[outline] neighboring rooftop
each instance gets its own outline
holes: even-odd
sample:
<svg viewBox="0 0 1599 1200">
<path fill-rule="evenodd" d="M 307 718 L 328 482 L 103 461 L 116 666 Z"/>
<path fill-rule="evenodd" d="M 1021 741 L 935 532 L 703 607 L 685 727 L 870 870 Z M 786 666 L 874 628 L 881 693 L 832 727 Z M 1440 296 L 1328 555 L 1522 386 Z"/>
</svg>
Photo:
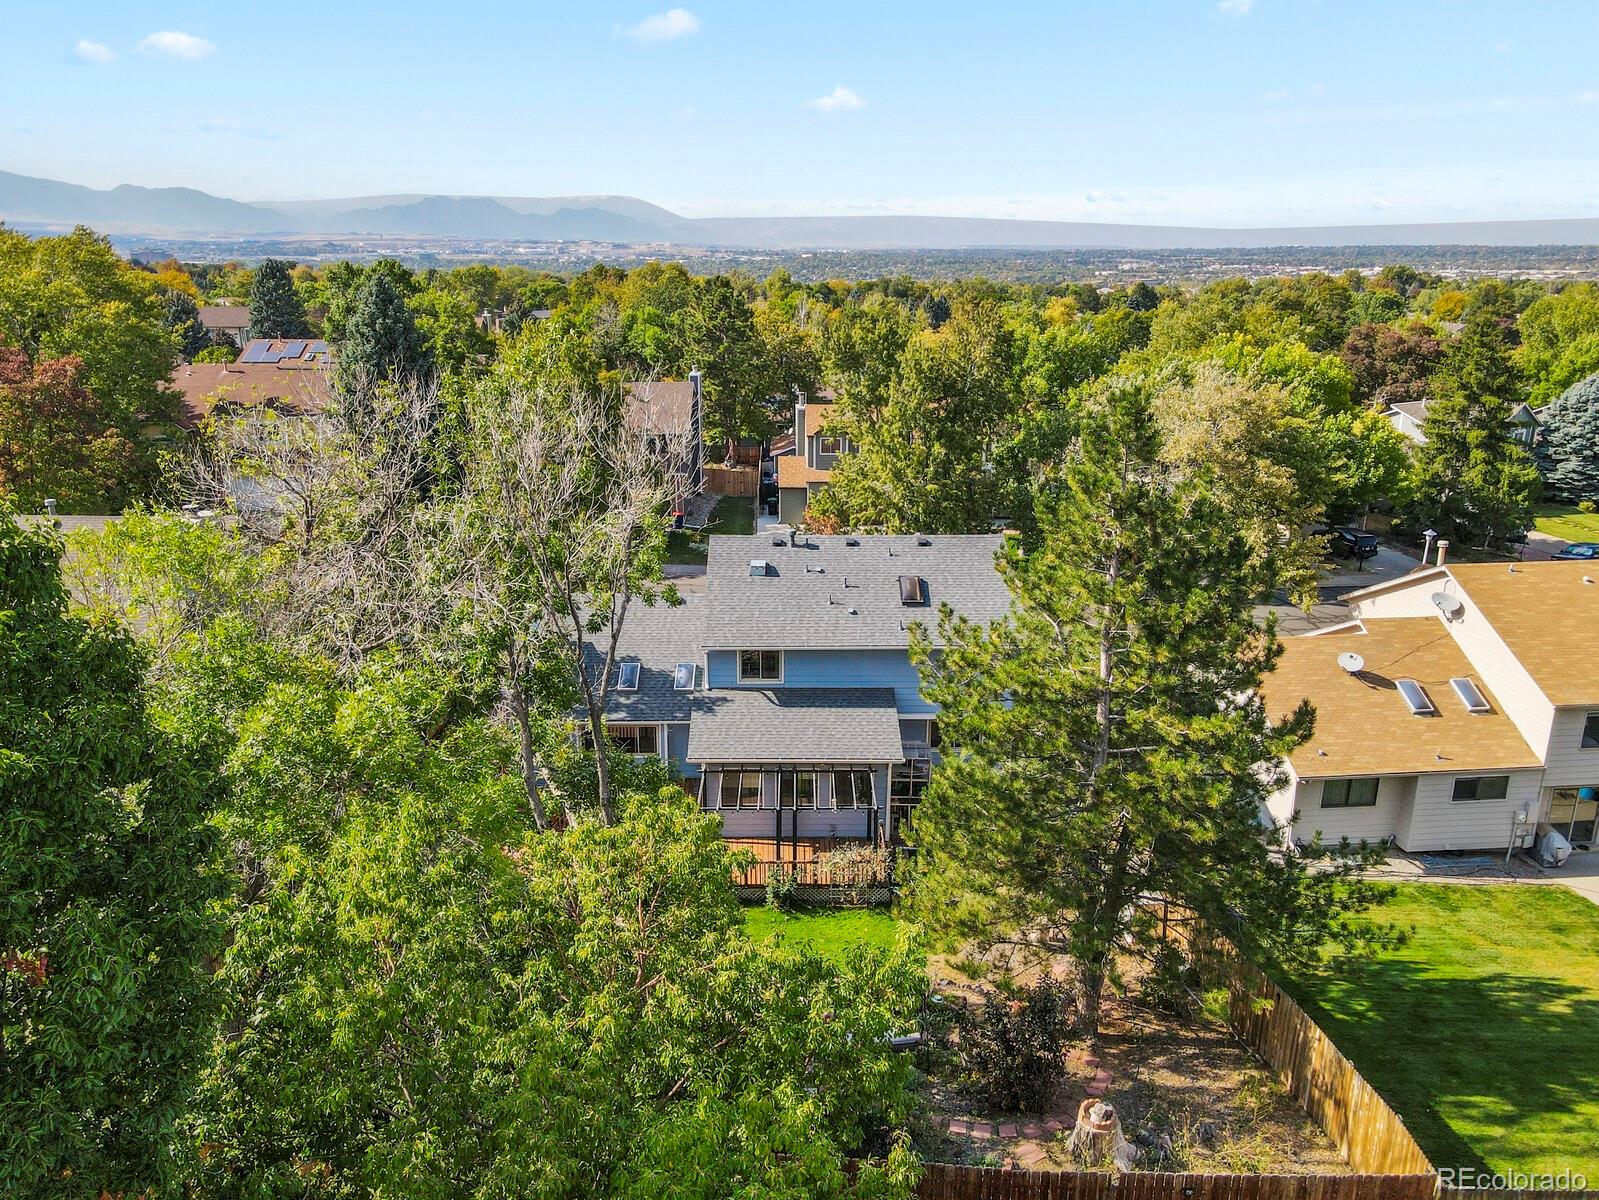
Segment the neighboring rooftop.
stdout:
<svg viewBox="0 0 1599 1200">
<path fill-rule="evenodd" d="M 1306 698 L 1316 710 L 1314 735 L 1289 757 L 1300 778 L 1500 770 L 1539 767 L 1540 762 L 1439 619 L 1429 617 L 1366 619 L 1351 627 L 1285 639 L 1280 660 L 1261 685 L 1268 715 L 1276 721 L 1285 718 Z M 1419 682 L 1435 710 L 1431 715 L 1414 715 L 1397 686 L 1399 679 Z M 1487 712 L 1471 713 L 1450 684 L 1454 678 L 1469 679 L 1488 704 Z M 1353 674 L 1338 663 L 1340 654 L 1359 654 L 1364 666 Z"/>
<path fill-rule="evenodd" d="M 798 454 L 786 454 L 776 458 L 777 472 L 777 483 L 780 488 L 803 488 L 814 483 L 827 483 L 830 479 L 832 470 L 807 466 L 803 456 Z"/>
<path fill-rule="evenodd" d="M 713 535 L 709 540 L 704 641 L 706 648 L 846 649 L 901 648 L 909 644 L 908 627 L 915 621 L 935 633 L 940 606 L 947 603 L 959 614 L 981 623 L 1002 619 L 1010 609 L 1010 595 L 995 566 L 995 556 L 1004 541 L 1001 535 L 802 535 L 790 546 L 784 529 L 761 534 L 744 536 Z M 922 605 L 902 604 L 900 578 L 911 575 L 922 579 Z M 768 563 L 765 575 L 751 575 L 752 561 Z"/>
<path fill-rule="evenodd" d="M 248 328 L 251 318 L 251 311 L 247 305 L 213 304 L 199 306 L 199 320 L 206 329 L 242 330 Z"/>
<path fill-rule="evenodd" d="M 624 384 L 628 422 L 634 427 L 661 433 L 686 433 L 694 427 L 694 385 L 692 381 L 638 381 Z"/>
<path fill-rule="evenodd" d="M 700 699 L 690 731 L 686 757 L 692 762 L 737 764 L 757 755 L 761 763 L 826 764 L 901 762 L 904 756 L 893 688 L 781 688 L 769 689 L 721 689 Z"/>
<path fill-rule="evenodd" d="M 270 405 L 289 413 L 301 414 L 319 412 L 326 407 L 327 393 L 325 378 L 321 372 L 290 365 L 240 362 L 231 364 L 201 363 L 179 365 L 175 370 L 172 382 L 181 395 L 178 420 L 184 427 L 193 428 L 219 405 L 240 408 Z"/>
<path fill-rule="evenodd" d="M 1482 613 L 1553 705 L 1599 704 L 1599 565 L 1577 561 L 1547 561 L 1510 564 L 1449 564 L 1446 569 Z"/>
</svg>

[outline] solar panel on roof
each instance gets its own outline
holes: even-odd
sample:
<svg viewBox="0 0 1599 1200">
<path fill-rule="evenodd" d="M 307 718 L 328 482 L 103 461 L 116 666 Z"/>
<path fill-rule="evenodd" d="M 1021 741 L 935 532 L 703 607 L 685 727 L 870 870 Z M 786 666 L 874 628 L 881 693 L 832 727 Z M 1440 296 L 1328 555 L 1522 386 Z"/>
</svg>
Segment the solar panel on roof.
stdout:
<svg viewBox="0 0 1599 1200">
<path fill-rule="evenodd" d="M 1414 679 L 1400 679 L 1396 683 L 1397 688 L 1413 715 L 1430 715 L 1436 712 L 1435 707 L 1423 687 Z"/>
<path fill-rule="evenodd" d="M 270 353 L 270 342 L 252 341 L 247 347 L 240 361 L 247 363 L 258 363 L 271 361 L 263 356 Z"/>
<path fill-rule="evenodd" d="M 306 340 L 294 340 L 286 343 L 281 350 L 281 359 L 297 359 L 302 355 L 307 345 Z"/>
</svg>

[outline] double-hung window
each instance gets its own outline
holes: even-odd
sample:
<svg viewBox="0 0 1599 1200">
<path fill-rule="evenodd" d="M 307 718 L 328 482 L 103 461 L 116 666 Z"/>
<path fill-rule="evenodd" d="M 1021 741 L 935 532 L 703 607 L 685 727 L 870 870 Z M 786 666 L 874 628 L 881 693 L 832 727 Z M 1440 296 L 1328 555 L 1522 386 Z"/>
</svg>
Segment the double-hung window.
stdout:
<svg viewBox="0 0 1599 1200">
<path fill-rule="evenodd" d="M 782 678 L 782 652 L 777 650 L 741 650 L 739 654 L 739 663 L 738 677 L 740 683 L 761 682 L 780 682 Z"/>
<path fill-rule="evenodd" d="M 828 435 L 817 437 L 817 453 L 821 455 L 836 456 L 845 453 L 845 439 L 839 436 Z"/>
<path fill-rule="evenodd" d="M 1501 800 L 1507 798 L 1509 777 L 1505 775 L 1491 776 L 1463 777 L 1454 779 L 1451 800 L 1456 801 Z"/>
<path fill-rule="evenodd" d="M 1330 779 L 1323 782 L 1320 808 L 1346 808 L 1375 806 L 1377 802 L 1378 778 Z"/>
<path fill-rule="evenodd" d="M 723 771 L 721 775 L 720 796 L 720 807 L 724 809 L 757 809 L 761 807 L 761 773 L 757 771 Z"/>
</svg>

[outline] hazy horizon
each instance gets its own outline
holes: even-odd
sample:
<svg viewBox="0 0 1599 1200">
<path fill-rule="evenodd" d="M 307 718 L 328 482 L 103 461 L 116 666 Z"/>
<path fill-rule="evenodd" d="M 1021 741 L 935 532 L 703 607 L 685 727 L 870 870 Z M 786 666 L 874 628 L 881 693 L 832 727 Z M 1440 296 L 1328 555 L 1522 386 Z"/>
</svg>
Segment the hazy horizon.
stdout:
<svg viewBox="0 0 1599 1200">
<path fill-rule="evenodd" d="M 862 7 L 823 0 L 796 11 L 748 11 L 733 2 L 444 11 L 414 3 L 280 4 L 268 15 L 183 3 L 91 3 L 12 6 L 0 65 L 0 169 L 97 187 L 182 186 L 253 202 L 407 194 L 639 197 L 685 216 L 940 215 L 1232 228 L 1599 217 L 1599 71 L 1592 63 L 1599 5 L 1427 0 L 1396 6 L 1361 0 L 1166 0 L 1136 5 L 891 3 Z"/>
</svg>

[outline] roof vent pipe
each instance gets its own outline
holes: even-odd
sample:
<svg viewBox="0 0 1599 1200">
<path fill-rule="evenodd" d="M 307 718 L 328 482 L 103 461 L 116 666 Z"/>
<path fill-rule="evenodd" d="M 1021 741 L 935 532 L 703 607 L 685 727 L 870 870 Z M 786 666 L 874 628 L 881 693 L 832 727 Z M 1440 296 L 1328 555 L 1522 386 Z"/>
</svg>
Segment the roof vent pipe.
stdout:
<svg viewBox="0 0 1599 1200">
<path fill-rule="evenodd" d="M 797 545 L 797 530 L 791 526 L 788 531 L 788 543 L 791 548 Z"/>
<path fill-rule="evenodd" d="M 1446 539 L 1441 539 L 1437 542 L 1436 565 L 1441 566 L 1445 563 L 1450 542 Z"/>
</svg>

